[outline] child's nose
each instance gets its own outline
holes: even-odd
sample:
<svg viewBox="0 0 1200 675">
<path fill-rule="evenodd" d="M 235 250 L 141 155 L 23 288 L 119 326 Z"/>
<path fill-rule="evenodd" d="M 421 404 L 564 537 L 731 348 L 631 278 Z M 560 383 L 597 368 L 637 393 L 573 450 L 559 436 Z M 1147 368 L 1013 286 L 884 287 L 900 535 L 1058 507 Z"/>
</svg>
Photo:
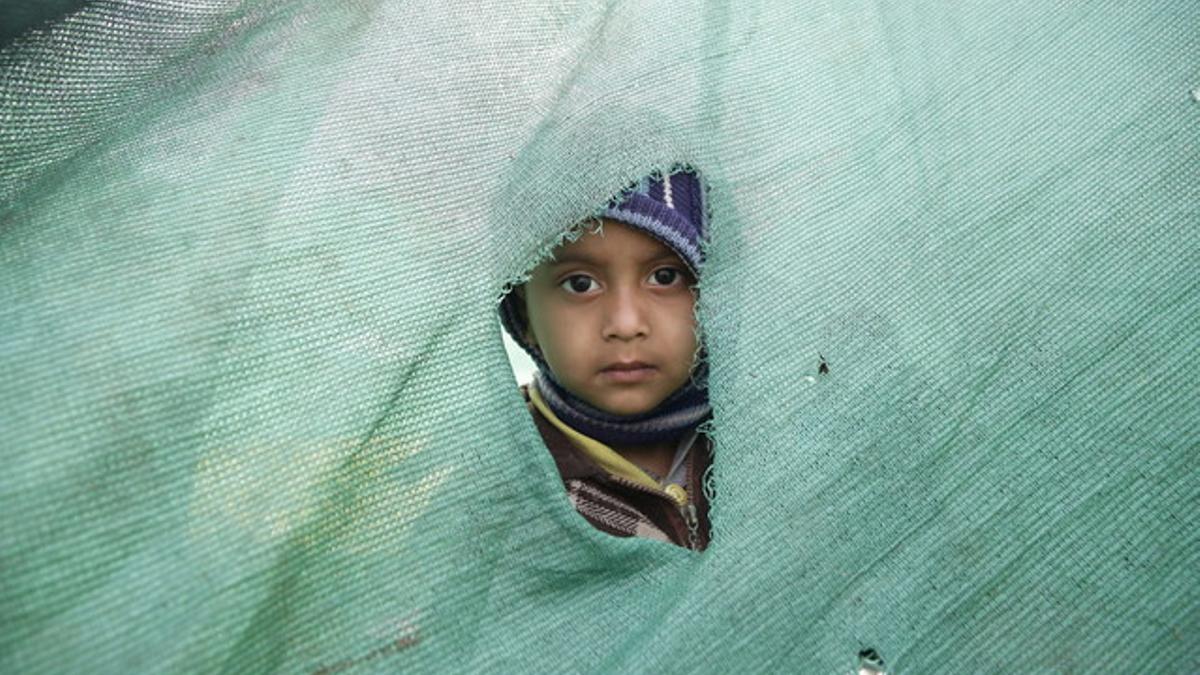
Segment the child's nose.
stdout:
<svg viewBox="0 0 1200 675">
<path fill-rule="evenodd" d="M 637 289 L 617 287 L 609 296 L 607 306 L 607 320 L 605 326 L 605 339 L 629 340 L 648 335 L 649 329 L 647 312 L 641 295 Z"/>
</svg>

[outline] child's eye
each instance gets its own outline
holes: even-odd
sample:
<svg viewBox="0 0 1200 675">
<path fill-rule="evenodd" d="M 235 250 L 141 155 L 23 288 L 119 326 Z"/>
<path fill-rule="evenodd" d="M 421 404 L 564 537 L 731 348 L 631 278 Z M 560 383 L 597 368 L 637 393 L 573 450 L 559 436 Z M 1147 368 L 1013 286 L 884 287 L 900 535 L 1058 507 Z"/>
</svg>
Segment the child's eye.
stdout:
<svg viewBox="0 0 1200 675">
<path fill-rule="evenodd" d="M 596 283 L 594 279 L 586 275 L 576 274 L 568 277 L 561 282 L 560 286 L 569 293 L 576 294 L 583 294 L 592 290 L 592 285 Z"/>
<path fill-rule="evenodd" d="M 666 267 L 654 271 L 651 276 L 654 282 L 659 285 L 666 286 L 672 285 L 683 276 L 681 271 L 675 268 Z"/>
</svg>

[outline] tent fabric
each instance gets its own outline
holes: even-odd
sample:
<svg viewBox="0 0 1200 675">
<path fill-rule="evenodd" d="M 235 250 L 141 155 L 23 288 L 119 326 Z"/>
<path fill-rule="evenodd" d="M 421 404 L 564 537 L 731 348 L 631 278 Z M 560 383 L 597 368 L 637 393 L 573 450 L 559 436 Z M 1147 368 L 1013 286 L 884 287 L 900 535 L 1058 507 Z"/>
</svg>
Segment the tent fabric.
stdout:
<svg viewBox="0 0 1200 675">
<path fill-rule="evenodd" d="M 502 3 L 96 0 L 29 27 L 0 47 L 0 672 L 784 671 L 848 672 L 877 657 L 889 672 L 1186 672 L 1200 670 L 1199 500 L 1200 320 L 1200 3 L 883 2 L 530 0 Z M 704 553 L 600 534 L 573 512 L 521 400 L 501 342 L 496 301 L 563 232 L 632 180 L 682 162 L 708 179 L 712 228 L 698 310 L 711 358 L 714 544 Z"/>
</svg>

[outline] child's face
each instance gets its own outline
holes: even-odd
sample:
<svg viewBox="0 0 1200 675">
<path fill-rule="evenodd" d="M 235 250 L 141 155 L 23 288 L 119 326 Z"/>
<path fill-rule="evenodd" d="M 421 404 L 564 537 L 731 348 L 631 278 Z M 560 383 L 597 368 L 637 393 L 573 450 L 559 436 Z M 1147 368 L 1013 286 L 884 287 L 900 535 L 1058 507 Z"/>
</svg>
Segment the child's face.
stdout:
<svg viewBox="0 0 1200 675">
<path fill-rule="evenodd" d="M 538 345 L 559 382 L 581 399 L 609 413 L 627 415 L 650 411 L 688 380 L 697 344 L 693 308 L 695 300 L 694 283 L 685 265 L 671 249 L 649 236 L 615 221 L 603 220 L 602 233 L 590 232 L 554 250 L 554 258 L 536 267 L 524 290 L 530 333 L 526 338 Z M 643 366 L 632 369 L 628 365 L 639 362 Z"/>
</svg>

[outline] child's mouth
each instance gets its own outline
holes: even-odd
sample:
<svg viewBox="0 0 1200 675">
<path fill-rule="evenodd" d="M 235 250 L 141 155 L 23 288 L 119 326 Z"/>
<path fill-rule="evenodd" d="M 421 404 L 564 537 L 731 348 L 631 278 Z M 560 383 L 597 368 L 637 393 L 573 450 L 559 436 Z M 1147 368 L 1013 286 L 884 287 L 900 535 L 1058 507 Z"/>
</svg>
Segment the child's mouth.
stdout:
<svg viewBox="0 0 1200 675">
<path fill-rule="evenodd" d="M 600 373 L 602 377 L 612 382 L 621 383 L 628 383 L 641 382 L 654 376 L 658 370 L 653 366 L 642 362 L 632 362 L 612 364 L 603 369 Z"/>
</svg>

